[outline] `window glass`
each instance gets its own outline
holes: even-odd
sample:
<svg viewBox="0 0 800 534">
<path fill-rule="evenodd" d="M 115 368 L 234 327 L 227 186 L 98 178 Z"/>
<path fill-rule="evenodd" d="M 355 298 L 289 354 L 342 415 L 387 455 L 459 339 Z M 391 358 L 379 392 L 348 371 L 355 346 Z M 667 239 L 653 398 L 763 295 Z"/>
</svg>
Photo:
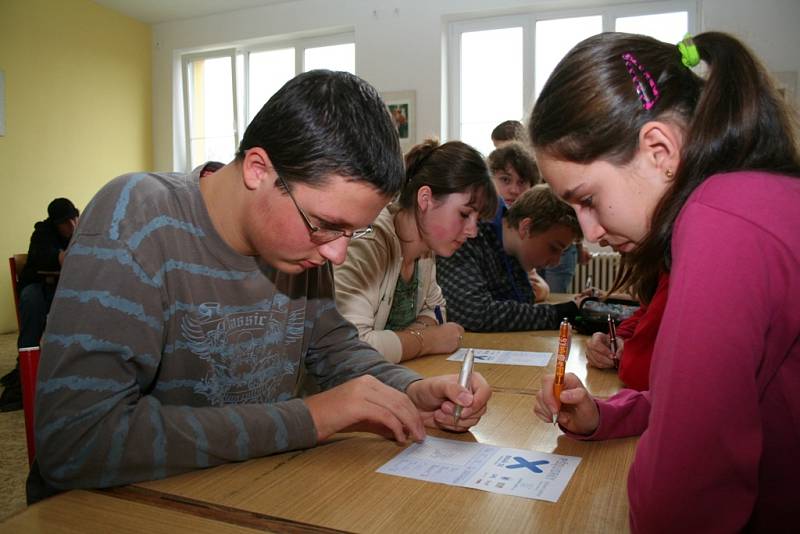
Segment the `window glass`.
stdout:
<svg viewBox="0 0 800 534">
<path fill-rule="evenodd" d="M 289 80 L 295 76 L 295 48 L 284 48 L 282 49 L 253 52 L 249 53 L 248 111 L 247 124 L 251 121 L 269 98 Z"/>
<path fill-rule="evenodd" d="M 647 15 L 623 17 L 617 18 L 615 22 L 615 29 L 620 32 L 644 34 L 668 43 L 678 43 L 688 31 L 688 13 L 684 11 L 679 12 L 663 13 Z"/>
<path fill-rule="evenodd" d="M 231 58 L 226 57 L 195 60 L 188 64 L 189 94 L 190 98 L 189 129 L 191 148 L 191 158 L 190 167 L 193 168 L 208 160 L 215 160 L 225 162 L 232 160 L 235 149 L 235 138 L 233 108 L 233 92 Z"/>
<path fill-rule="evenodd" d="M 536 21 L 535 46 L 535 95 L 538 95 L 549 77 L 561 59 L 578 43 L 588 37 L 602 32 L 602 15 L 593 16 Z"/>
<path fill-rule="evenodd" d="M 304 67 L 305 71 L 323 68 L 336 71 L 345 71 L 355 74 L 355 43 L 347 43 L 345 44 L 335 45 L 311 48 L 307 48 L 304 53 Z"/>
<path fill-rule="evenodd" d="M 502 121 L 513 119 L 518 120 L 523 116 L 523 67 L 522 63 L 523 51 L 523 31 L 521 27 L 514 27 L 482 31 L 466 32 L 461 35 L 461 94 L 460 102 L 461 132 L 460 139 L 487 155 L 493 148 L 490 135 L 493 128 Z"/>
</svg>

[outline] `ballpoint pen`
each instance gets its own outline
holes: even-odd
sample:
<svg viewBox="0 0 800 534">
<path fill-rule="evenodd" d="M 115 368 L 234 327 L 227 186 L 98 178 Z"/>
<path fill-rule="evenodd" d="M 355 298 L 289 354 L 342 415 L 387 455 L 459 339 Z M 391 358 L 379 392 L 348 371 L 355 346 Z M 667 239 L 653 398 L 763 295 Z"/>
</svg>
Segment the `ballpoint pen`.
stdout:
<svg viewBox="0 0 800 534">
<path fill-rule="evenodd" d="M 614 363 L 615 368 L 619 369 L 619 360 L 617 354 L 617 349 L 616 324 L 609 313 L 607 317 L 608 325 L 608 330 L 610 346 L 612 352 L 612 356 Z"/>
<path fill-rule="evenodd" d="M 555 378 L 553 386 L 553 392 L 560 409 L 560 395 L 563 389 L 566 363 L 570 351 L 571 339 L 571 328 L 568 321 L 565 317 L 560 324 L 558 349 L 556 367 Z M 552 415 L 553 424 L 557 424 L 557 413 Z"/>
<path fill-rule="evenodd" d="M 591 275 L 587 277 L 584 288 L 584 291 L 591 290 L 591 292 L 590 296 L 594 297 L 595 293 L 592 287 L 593 281 L 592 277 Z"/>
<path fill-rule="evenodd" d="M 436 305 L 434 308 L 434 312 L 437 323 L 440 325 L 444 324 L 444 320 L 440 305 Z"/>
<path fill-rule="evenodd" d="M 469 386 L 474 360 L 474 352 L 472 348 L 468 348 L 464 358 L 458 380 L 459 385 L 469 390 L 472 390 Z M 454 424 L 457 424 L 462 412 L 462 406 L 456 404 L 454 412 Z"/>
</svg>

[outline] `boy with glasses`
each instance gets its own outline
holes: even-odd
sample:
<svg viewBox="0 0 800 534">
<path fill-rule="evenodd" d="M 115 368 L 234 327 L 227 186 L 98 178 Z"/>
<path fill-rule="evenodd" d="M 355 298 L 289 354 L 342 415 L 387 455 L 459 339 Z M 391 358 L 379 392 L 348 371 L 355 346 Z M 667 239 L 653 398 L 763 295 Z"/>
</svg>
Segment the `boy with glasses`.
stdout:
<svg viewBox="0 0 800 534">
<path fill-rule="evenodd" d="M 29 502 L 68 488 L 113 486 L 315 445 L 338 431 L 369 430 L 404 441 L 424 439 L 426 425 L 462 431 L 478 422 L 491 391 L 483 378 L 476 374 L 469 393 L 451 377 L 424 378 L 386 361 L 359 338 L 354 327 L 340 316 L 334 305 L 331 265 L 343 262 L 348 241 L 366 233 L 371 222 L 401 186 L 403 171 L 399 142 L 386 108 L 373 88 L 352 74 L 313 70 L 290 81 L 270 99 L 247 128 L 234 161 L 201 180 L 199 168 L 189 175 L 136 174 L 119 177 L 102 189 L 88 207 L 66 261 L 44 340 L 37 392 L 37 457 L 28 480 Z M 322 393 L 299 399 L 300 386 L 306 373 L 317 383 Z M 457 427 L 453 423 L 454 401 L 466 406 Z"/>
</svg>

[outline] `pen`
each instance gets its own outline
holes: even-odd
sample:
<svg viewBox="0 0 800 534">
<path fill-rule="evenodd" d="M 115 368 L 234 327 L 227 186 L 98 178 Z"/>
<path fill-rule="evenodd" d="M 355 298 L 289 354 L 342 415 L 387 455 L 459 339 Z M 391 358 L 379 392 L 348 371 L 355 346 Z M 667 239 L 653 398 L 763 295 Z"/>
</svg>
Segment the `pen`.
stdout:
<svg viewBox="0 0 800 534">
<path fill-rule="evenodd" d="M 591 275 L 587 277 L 585 284 L 584 291 L 589 290 L 591 290 L 591 294 L 590 296 L 594 297 L 594 291 L 592 288 L 593 280 Z"/>
<path fill-rule="evenodd" d="M 560 410 L 560 395 L 563 389 L 566 363 L 570 351 L 571 339 L 571 328 L 568 321 L 565 317 L 560 324 L 559 335 L 559 341 L 556 366 L 555 378 L 553 386 L 553 392 L 556 400 L 559 404 Z M 557 413 L 552 415 L 553 424 L 557 424 Z"/>
<path fill-rule="evenodd" d="M 437 323 L 440 325 L 444 324 L 444 320 L 440 305 L 436 305 L 434 308 L 434 312 Z"/>
<path fill-rule="evenodd" d="M 610 345 L 611 350 L 615 368 L 619 369 L 619 360 L 617 356 L 617 345 L 616 328 L 615 323 L 610 314 L 609 313 L 607 317 L 608 325 L 608 329 Z"/>
<path fill-rule="evenodd" d="M 471 389 L 469 386 L 474 360 L 474 352 L 472 348 L 469 348 L 464 358 L 458 379 L 459 385 L 467 389 Z M 462 406 L 456 405 L 454 412 L 454 424 L 457 424 L 462 412 Z"/>
</svg>

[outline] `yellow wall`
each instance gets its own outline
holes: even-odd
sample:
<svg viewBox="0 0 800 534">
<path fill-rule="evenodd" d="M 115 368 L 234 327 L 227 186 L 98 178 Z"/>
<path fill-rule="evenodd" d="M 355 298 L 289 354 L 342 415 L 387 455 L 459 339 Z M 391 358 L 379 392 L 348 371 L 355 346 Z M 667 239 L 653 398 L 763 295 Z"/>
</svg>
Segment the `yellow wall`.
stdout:
<svg viewBox="0 0 800 534">
<path fill-rule="evenodd" d="M 104 8 L 88 0 L 0 0 L 0 68 L 6 75 L 5 101 L 6 133 L 0 139 L 0 274 L 0 332 L 16 331 L 16 321 L 6 259 L 14 253 L 26 252 L 34 222 L 46 218 L 46 206 L 54 197 L 67 196 L 82 210 L 98 188 L 115 176 L 126 172 L 152 169 L 151 31 L 149 26 Z"/>
</svg>

